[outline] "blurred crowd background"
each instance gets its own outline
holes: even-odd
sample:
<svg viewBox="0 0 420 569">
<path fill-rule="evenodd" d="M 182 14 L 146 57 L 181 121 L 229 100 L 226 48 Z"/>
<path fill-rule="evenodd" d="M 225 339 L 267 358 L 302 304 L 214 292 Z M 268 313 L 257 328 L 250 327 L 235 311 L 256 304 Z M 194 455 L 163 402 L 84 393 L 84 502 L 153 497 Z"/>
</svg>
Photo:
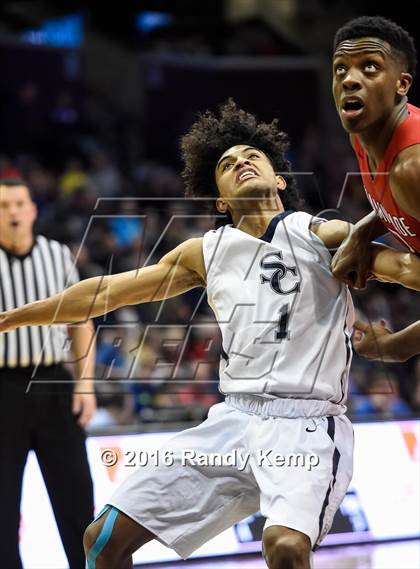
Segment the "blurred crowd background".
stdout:
<svg viewBox="0 0 420 569">
<path fill-rule="evenodd" d="M 352 16 L 379 14 L 394 19 L 418 40 L 418 27 L 408 12 L 399 14 L 395 5 L 386 8 L 379 2 L 316 0 L 217 0 L 198 2 L 180 0 L 176 2 L 142 1 L 98 7 L 92 2 L 3 2 L 0 8 L 0 119 L 1 123 L 0 178 L 23 176 L 32 188 L 39 211 L 37 231 L 70 245 L 82 279 L 131 269 L 158 261 L 161 255 L 189 237 L 201 235 L 215 224 L 200 204 L 183 200 L 178 141 L 200 111 L 215 108 L 230 97 L 265 121 L 278 117 L 291 139 L 290 155 L 307 212 L 356 221 L 369 211 L 353 154 L 335 111 L 331 91 L 331 56 L 334 31 Z M 96 321 L 98 341 L 96 381 L 99 409 L 90 426 L 94 429 L 126 427 L 143 423 L 202 420 L 209 406 L 223 398 L 217 388 L 220 336 L 202 289 L 169 301 L 121 309 Z M 351 372 L 350 414 L 354 417 L 408 417 L 420 410 L 420 359 L 394 365 L 368 361 L 355 355 Z M 373 320 L 384 318 L 392 329 L 399 329 L 420 318 L 418 295 L 401 287 L 370 282 L 366 290 L 353 293 L 358 317 Z M 409 99 L 420 106 L 420 89 L 415 85 Z"/>
</svg>

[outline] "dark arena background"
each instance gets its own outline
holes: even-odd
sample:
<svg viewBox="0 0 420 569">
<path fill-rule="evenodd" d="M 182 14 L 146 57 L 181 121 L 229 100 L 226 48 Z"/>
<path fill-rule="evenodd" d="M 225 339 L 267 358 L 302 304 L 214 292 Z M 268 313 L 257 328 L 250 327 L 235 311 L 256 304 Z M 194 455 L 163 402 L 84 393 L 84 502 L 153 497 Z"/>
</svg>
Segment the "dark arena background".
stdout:
<svg viewBox="0 0 420 569">
<path fill-rule="evenodd" d="M 286 0 L 136 1 L 115 3 L 25 1 L 0 3 L 0 179 L 22 176 L 31 187 L 38 210 L 36 231 L 70 246 L 82 279 L 116 273 L 155 263 L 162 255 L 190 237 L 199 237 L 215 223 L 206 213 L 203 203 L 184 199 L 179 142 L 200 111 L 214 110 L 229 97 L 264 121 L 277 117 L 292 141 L 289 153 L 306 212 L 355 222 L 370 211 L 351 146 L 337 116 L 331 91 L 331 58 L 334 33 L 346 20 L 359 15 L 380 15 L 394 20 L 412 35 L 419 50 L 420 29 L 410 4 L 333 0 Z M 101 509 L 115 488 L 174 433 L 204 421 L 210 406 L 224 399 L 218 388 L 220 336 L 202 288 L 168 301 L 123 308 L 95 320 L 97 347 L 95 378 L 97 410 L 87 427 L 87 450 L 94 486 L 96 513 Z M 420 565 L 419 456 L 420 358 L 392 364 L 369 361 L 355 354 L 351 368 L 348 413 L 356 434 L 354 478 L 326 539 L 312 558 L 315 569 L 418 569 Z M 261 554 L 262 516 L 254 515 L 205 544 L 187 562 L 154 540 L 135 554 L 134 565 L 140 567 L 265 568 Z M 24 476 L 19 540 L 24 569 L 62 569 L 68 565 L 35 454 L 29 453 Z M 374 321 L 384 318 L 391 329 L 398 330 L 420 318 L 419 294 L 395 285 L 370 282 L 364 291 L 352 291 L 358 319 Z M 420 107 L 420 85 L 417 78 L 408 100 Z M 108 449 L 117 456 L 107 464 Z M 42 381 L 42 373 L 32 377 Z"/>
</svg>

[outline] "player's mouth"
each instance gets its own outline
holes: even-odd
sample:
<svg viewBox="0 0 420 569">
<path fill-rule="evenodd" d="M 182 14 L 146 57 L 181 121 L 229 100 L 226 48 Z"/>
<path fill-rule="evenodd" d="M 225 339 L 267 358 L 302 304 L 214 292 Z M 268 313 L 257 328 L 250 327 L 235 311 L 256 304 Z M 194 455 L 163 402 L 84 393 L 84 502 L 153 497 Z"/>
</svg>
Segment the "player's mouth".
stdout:
<svg viewBox="0 0 420 569">
<path fill-rule="evenodd" d="M 341 104 L 341 115 L 348 119 L 352 119 L 359 116 L 363 112 L 364 108 L 364 104 L 362 99 L 358 97 L 353 96 L 349 96 L 344 98 Z"/>
<path fill-rule="evenodd" d="M 236 177 L 236 183 L 239 184 L 249 179 L 258 177 L 257 173 L 254 169 L 249 167 L 246 167 L 241 169 L 238 173 Z"/>
<path fill-rule="evenodd" d="M 19 221 L 15 220 L 13 220 L 10 222 L 10 226 L 13 228 L 17 228 L 19 225 L 20 224 Z"/>
</svg>

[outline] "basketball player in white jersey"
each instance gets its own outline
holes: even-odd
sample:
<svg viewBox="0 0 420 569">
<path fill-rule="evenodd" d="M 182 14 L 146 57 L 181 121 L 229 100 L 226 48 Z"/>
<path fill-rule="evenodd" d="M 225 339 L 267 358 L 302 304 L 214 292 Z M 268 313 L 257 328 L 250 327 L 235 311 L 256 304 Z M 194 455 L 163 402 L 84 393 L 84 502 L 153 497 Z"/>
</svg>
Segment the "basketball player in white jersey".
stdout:
<svg viewBox="0 0 420 569">
<path fill-rule="evenodd" d="M 0 315 L 0 332 L 23 325 L 81 321 L 126 305 L 170 298 L 196 287 L 207 287 L 208 299 L 221 328 L 223 348 L 220 369 L 220 388 L 227 398 L 210 409 L 208 419 L 198 426 L 176 434 L 164 448 L 170 461 L 139 468 L 119 488 L 84 534 L 88 569 L 132 568 L 131 554 L 153 538 L 158 540 L 185 558 L 211 538 L 242 519 L 260 510 L 267 519 L 263 536 L 264 554 L 269 568 L 309 569 L 311 549 L 316 548 L 329 530 L 336 511 L 345 494 L 352 475 L 353 431 L 345 415 L 348 375 L 351 359 L 352 302 L 346 286 L 332 276 L 330 248 L 337 247 L 349 232 L 347 222 L 327 221 L 289 209 L 295 197 L 285 154 L 288 142 L 275 120 L 270 124 L 259 123 L 230 101 L 217 116 L 207 113 L 201 116 L 183 140 L 184 176 L 189 195 L 214 195 L 218 212 L 227 214 L 232 222 L 199 238 L 186 241 L 164 256 L 158 264 L 126 273 L 87 280 L 67 289 L 64 294 Z M 376 277 L 414 287 L 420 286 L 404 269 L 407 258 L 389 249 L 375 249 L 371 271 Z M 300 464 L 287 458 L 301 453 Z M 221 458 L 217 465 L 211 460 L 216 452 Z"/>
</svg>

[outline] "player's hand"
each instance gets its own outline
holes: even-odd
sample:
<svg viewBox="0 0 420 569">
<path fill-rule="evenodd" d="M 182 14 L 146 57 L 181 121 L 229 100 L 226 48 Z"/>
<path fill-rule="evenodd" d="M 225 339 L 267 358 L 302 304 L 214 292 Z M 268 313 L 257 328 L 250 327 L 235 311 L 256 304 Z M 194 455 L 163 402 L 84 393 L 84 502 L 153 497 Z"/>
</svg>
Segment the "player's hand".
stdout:
<svg viewBox="0 0 420 569">
<path fill-rule="evenodd" d="M 82 427 L 85 427 L 95 414 L 96 410 L 96 397 L 94 393 L 79 393 L 75 392 L 73 395 L 73 400 L 72 411 L 74 415 L 79 415 L 78 422 Z"/>
<path fill-rule="evenodd" d="M 0 333 L 10 332 L 17 328 L 16 324 L 12 324 L 10 316 L 8 312 L 3 312 L 1 313 L 0 314 Z"/>
<path fill-rule="evenodd" d="M 365 288 L 368 279 L 370 275 L 369 273 L 371 265 L 371 253 L 368 244 L 358 238 L 355 233 L 351 233 L 342 243 L 332 259 L 331 268 L 333 275 L 338 279 L 344 282 L 349 286 L 354 288 L 361 289 Z"/>
<path fill-rule="evenodd" d="M 370 360 L 380 360 L 384 362 L 396 362 L 401 361 L 396 354 L 393 353 L 392 346 L 392 339 L 393 335 L 392 331 L 387 328 L 384 319 L 377 323 L 368 323 L 357 320 L 354 324 L 353 346 L 358 355 L 362 356 Z"/>
</svg>

